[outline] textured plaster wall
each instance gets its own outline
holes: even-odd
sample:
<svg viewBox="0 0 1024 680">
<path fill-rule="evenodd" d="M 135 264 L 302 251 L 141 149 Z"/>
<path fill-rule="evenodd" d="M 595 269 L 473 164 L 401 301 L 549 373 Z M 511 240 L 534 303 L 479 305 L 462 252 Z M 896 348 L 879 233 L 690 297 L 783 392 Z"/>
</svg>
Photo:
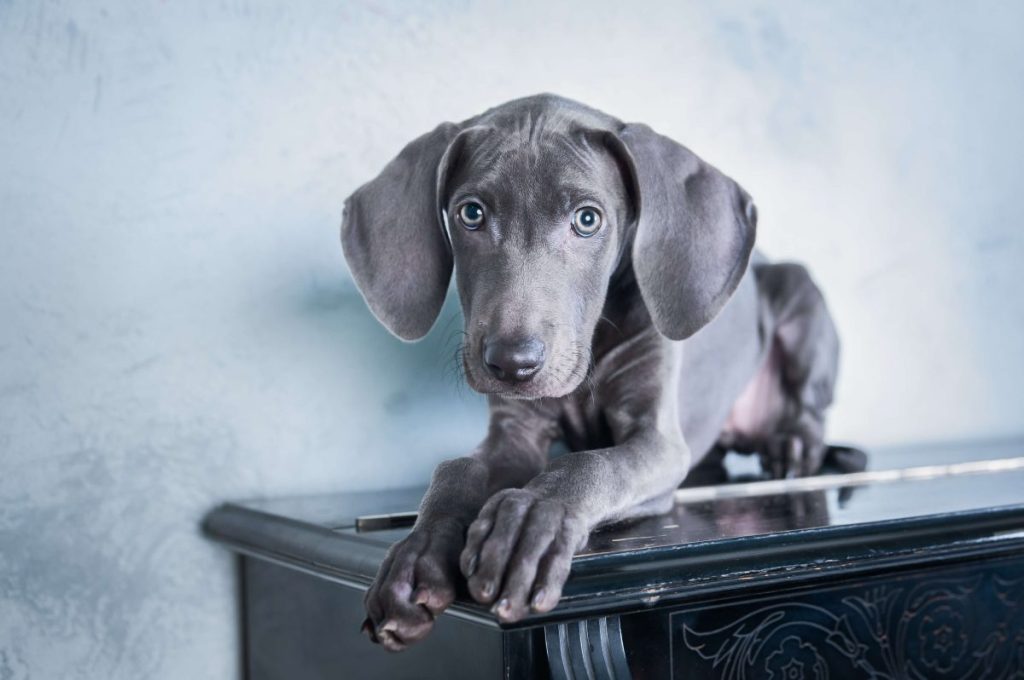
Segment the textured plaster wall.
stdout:
<svg viewBox="0 0 1024 680">
<path fill-rule="evenodd" d="M 676 137 L 741 180 L 760 204 L 762 246 L 770 255 L 808 260 L 827 292 L 845 338 L 845 372 L 834 417 L 834 434 L 868 443 L 1006 435 L 1024 430 L 1019 391 L 1024 372 L 1024 243 L 1019 215 L 1024 151 L 1024 46 L 1018 35 L 1024 12 L 1021 3 L 692 3 L 531 2 L 59 2 L 0 0 L 0 678 L 228 678 L 237 674 L 236 604 L 230 559 L 196 531 L 203 512 L 222 499 L 404 484 L 424 480 L 438 459 L 467 451 L 483 430 L 483 407 L 459 382 L 450 362 L 458 311 L 451 304 L 427 342 L 404 346 L 375 325 L 347 277 L 336 238 L 342 199 L 409 140 L 444 119 L 458 120 L 508 98 L 545 90 L 573 96 Z"/>
</svg>

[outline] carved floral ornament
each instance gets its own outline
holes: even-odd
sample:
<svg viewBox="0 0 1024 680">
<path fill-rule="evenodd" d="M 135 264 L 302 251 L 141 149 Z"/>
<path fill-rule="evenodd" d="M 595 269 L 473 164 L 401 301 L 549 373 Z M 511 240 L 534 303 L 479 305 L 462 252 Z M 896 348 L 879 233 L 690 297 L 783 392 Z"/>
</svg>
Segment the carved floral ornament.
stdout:
<svg viewBox="0 0 1024 680">
<path fill-rule="evenodd" d="M 825 680 L 829 678 L 851 678 L 933 680 L 951 679 L 980 680 L 1024 677 L 1024 577 L 1018 565 L 1016 574 L 960 572 L 959 576 L 921 582 L 905 581 L 872 587 L 849 588 L 839 592 L 809 594 L 798 599 L 780 601 L 732 618 L 738 608 L 713 608 L 679 615 L 685 622 L 672 628 L 683 644 L 676 638 L 674 668 L 686 668 L 697 676 L 731 680 Z M 722 626 L 704 627 L 705 621 Z"/>
</svg>

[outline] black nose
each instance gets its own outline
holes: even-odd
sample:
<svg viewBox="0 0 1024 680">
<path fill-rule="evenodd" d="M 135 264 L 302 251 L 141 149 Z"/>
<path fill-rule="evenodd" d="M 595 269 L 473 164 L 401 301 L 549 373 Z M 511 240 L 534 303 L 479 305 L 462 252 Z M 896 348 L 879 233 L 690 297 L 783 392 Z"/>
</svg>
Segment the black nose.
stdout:
<svg viewBox="0 0 1024 680">
<path fill-rule="evenodd" d="M 485 339 L 483 346 L 483 360 L 489 372 L 498 379 L 507 382 L 522 382 L 530 379 L 542 368 L 545 358 L 545 344 L 539 339 L 532 337 L 518 340 Z"/>
</svg>

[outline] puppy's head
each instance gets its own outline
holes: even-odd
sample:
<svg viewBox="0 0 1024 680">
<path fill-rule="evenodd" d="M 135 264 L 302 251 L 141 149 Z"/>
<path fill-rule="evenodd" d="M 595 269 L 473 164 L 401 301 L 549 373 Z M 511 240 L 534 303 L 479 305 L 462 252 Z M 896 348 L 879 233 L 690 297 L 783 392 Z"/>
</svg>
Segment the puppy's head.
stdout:
<svg viewBox="0 0 1024 680">
<path fill-rule="evenodd" d="M 466 322 L 463 358 L 468 383 L 478 391 L 522 398 L 558 397 L 577 389 L 589 369 L 591 340 L 614 272 L 631 265 L 655 326 L 673 340 L 687 337 L 709 321 L 725 303 L 744 272 L 754 239 L 754 211 L 748 197 L 739 187 L 684 148 L 641 125 L 628 125 L 568 100 L 544 95 L 511 102 L 460 124 L 446 123 L 409 144 L 381 174 L 347 199 L 341 239 L 351 271 L 371 310 L 391 332 L 408 341 L 424 336 L 437 317 L 454 267 Z"/>
</svg>

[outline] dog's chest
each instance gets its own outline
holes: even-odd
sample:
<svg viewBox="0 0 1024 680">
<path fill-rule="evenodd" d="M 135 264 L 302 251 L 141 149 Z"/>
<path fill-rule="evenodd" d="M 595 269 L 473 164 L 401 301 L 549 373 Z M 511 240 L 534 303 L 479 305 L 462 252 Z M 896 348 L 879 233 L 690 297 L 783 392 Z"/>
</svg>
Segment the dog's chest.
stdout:
<svg viewBox="0 0 1024 680">
<path fill-rule="evenodd" d="M 614 445 L 611 430 L 596 400 L 585 384 L 578 392 L 564 400 L 560 421 L 562 439 L 569 450 L 576 451 L 607 447 Z"/>
<path fill-rule="evenodd" d="M 571 394 L 561 400 L 560 424 L 562 437 L 569 449 L 574 451 L 607 447 L 617 444 L 606 416 L 606 409 L 619 407 L 623 401 L 630 401 L 633 392 L 658 388 L 652 382 L 657 371 L 647 366 L 658 353 L 663 342 L 653 326 L 634 283 L 608 301 L 591 340 L 592 363 L 587 380 Z"/>
</svg>

